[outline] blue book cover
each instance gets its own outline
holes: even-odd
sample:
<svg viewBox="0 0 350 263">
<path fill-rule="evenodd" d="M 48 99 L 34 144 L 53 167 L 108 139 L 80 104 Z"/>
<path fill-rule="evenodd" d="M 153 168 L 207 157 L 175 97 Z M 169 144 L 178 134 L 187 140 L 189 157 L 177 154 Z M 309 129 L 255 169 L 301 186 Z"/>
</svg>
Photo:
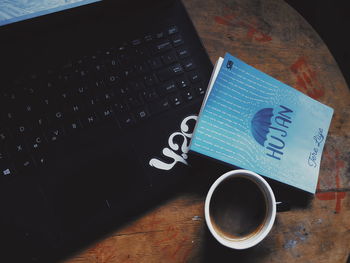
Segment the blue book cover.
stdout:
<svg viewBox="0 0 350 263">
<path fill-rule="evenodd" d="M 315 193 L 323 148 L 333 113 L 333 109 L 309 97 L 289 86 L 248 65 L 230 54 L 226 54 L 224 59 L 219 59 L 213 72 L 190 146 L 190 150 L 202 154 L 229 164 L 253 171 L 259 174 L 304 190 L 311 193 Z"/>
</svg>

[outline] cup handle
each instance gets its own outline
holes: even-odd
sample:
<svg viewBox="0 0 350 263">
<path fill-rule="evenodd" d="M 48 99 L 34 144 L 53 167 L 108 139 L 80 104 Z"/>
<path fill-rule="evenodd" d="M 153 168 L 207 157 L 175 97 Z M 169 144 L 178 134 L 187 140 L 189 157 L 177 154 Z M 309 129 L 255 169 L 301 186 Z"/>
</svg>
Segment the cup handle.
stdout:
<svg viewBox="0 0 350 263">
<path fill-rule="evenodd" d="M 276 205 L 277 212 L 282 212 L 289 211 L 290 209 L 290 204 L 288 202 L 284 201 L 278 201 L 277 200 Z"/>
</svg>

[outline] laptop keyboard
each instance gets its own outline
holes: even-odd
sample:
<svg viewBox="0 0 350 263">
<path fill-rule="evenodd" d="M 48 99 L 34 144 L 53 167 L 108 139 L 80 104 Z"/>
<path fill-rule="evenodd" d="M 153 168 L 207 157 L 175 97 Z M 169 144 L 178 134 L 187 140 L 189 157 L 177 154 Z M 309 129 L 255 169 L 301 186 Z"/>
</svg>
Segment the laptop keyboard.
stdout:
<svg viewBox="0 0 350 263">
<path fill-rule="evenodd" d="M 100 125 L 115 125 L 121 129 L 134 126 L 141 122 L 144 122 L 159 114 L 181 106 L 204 94 L 205 90 L 202 85 L 200 76 L 177 26 L 170 26 L 162 31 L 137 38 L 115 47 L 96 51 L 92 54 L 73 60 L 54 70 L 49 70 L 44 74 L 31 74 L 13 82 L 0 95 L 1 120 L 0 127 L 0 178 L 31 174 L 38 167 L 45 165 L 47 161 L 47 152 L 54 144 L 63 143 L 64 138 L 86 129 Z"/>
</svg>

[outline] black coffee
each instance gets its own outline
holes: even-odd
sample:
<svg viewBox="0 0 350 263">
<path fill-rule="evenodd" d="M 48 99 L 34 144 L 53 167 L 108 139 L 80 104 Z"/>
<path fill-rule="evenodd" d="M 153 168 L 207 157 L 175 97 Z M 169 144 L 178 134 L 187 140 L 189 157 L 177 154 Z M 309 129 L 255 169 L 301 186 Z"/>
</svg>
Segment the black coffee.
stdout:
<svg viewBox="0 0 350 263">
<path fill-rule="evenodd" d="M 226 180 L 219 185 L 214 192 L 211 198 L 210 205 L 210 217 L 214 228 L 221 236 L 233 239 L 239 239 L 248 237 L 261 228 L 266 217 L 266 203 L 264 195 L 258 186 L 252 181 L 246 178 L 240 177 L 233 177 Z"/>
</svg>

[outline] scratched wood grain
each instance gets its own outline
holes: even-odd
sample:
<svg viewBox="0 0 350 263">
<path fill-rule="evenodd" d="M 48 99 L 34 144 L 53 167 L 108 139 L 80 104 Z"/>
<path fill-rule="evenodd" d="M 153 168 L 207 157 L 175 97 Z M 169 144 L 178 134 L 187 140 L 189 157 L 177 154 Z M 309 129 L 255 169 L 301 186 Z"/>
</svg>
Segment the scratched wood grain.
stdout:
<svg viewBox="0 0 350 263">
<path fill-rule="evenodd" d="M 203 206 L 205 191 L 183 192 L 136 220 L 71 258 L 64 263 L 142 262 L 345 262 L 350 252 L 350 140 L 350 92 L 334 59 L 324 43 L 312 28 L 300 15 L 284 2 L 279 0 L 187 0 L 184 3 L 213 62 L 228 52 L 285 83 L 334 108 L 335 112 L 330 129 L 321 163 L 321 168 L 317 193 L 306 208 L 295 208 L 287 212 L 278 213 L 276 222 L 269 236 L 260 245 L 245 251 L 232 251 L 217 244 L 210 235 L 206 227 L 203 216 Z"/>
</svg>

